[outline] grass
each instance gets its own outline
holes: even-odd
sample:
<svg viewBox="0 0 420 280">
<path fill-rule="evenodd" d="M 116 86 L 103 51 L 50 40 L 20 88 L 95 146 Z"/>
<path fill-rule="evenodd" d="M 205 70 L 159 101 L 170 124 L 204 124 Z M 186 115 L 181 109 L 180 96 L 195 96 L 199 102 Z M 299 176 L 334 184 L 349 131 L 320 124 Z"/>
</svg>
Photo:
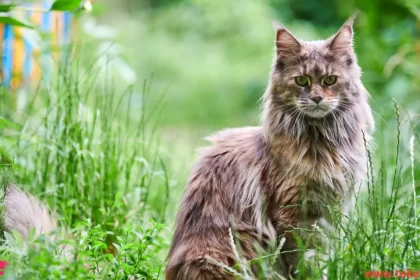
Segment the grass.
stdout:
<svg viewBox="0 0 420 280">
<path fill-rule="evenodd" d="M 69 268 L 63 273 L 59 247 L 44 240 L 32 239 L 30 243 L 41 245 L 27 247 L 17 235 L 5 234 L 5 244 L 0 247 L 0 255 L 11 264 L 15 277 L 33 277 L 39 279 L 62 276 L 86 278 L 101 277 L 119 279 L 132 275 L 155 279 L 161 275 L 163 263 L 158 261 L 159 249 L 167 242 L 160 237 L 165 219 L 169 195 L 169 179 L 154 127 L 149 118 L 160 109 L 148 104 L 150 86 L 145 81 L 142 94 L 142 107 L 135 120 L 132 116 L 130 101 L 133 93 L 131 87 L 121 93 L 116 92 L 110 78 L 102 81 L 80 73 L 78 65 L 70 66 L 66 73 L 58 73 L 55 83 L 39 90 L 25 113 L 7 112 L 7 101 L 3 99 L 1 103 L 5 117 L 1 119 L 2 140 L 0 145 L 2 181 L 2 190 L 9 181 L 17 183 L 24 189 L 36 195 L 56 212 L 59 218 L 74 238 L 69 240 L 76 249 L 78 260 L 70 265 L 65 266 Z M 160 196 L 160 205 L 151 203 L 156 196 Z M 2 98 L 12 95 L 3 89 Z"/>
</svg>

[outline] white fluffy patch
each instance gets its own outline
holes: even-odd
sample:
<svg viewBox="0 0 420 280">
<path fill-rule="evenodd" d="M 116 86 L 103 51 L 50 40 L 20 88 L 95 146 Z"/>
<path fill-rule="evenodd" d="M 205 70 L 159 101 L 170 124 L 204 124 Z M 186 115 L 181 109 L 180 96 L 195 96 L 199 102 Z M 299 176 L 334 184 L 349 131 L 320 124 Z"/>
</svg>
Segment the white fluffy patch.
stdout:
<svg viewBox="0 0 420 280">
<path fill-rule="evenodd" d="M 49 211 L 37 200 L 34 197 L 27 195 L 13 186 L 8 186 L 5 196 L 4 205 L 4 223 L 6 230 L 10 232 L 14 230 L 18 232 L 26 239 L 31 228 L 35 229 L 36 234 L 46 234 L 56 230 L 57 228 L 57 223 L 55 219 L 49 215 Z"/>
<path fill-rule="evenodd" d="M 3 215 L 5 230 L 8 232 L 17 231 L 24 239 L 28 238 L 29 231 L 33 228 L 35 231 L 36 235 L 45 234 L 49 235 L 49 237 L 55 239 L 58 228 L 56 220 L 49 212 L 47 208 L 40 203 L 35 197 L 26 194 L 14 186 L 10 185 L 7 188 L 4 200 Z M 61 255 L 69 262 L 73 260 L 73 248 L 69 245 L 64 244 L 60 245 L 61 249 Z"/>
</svg>

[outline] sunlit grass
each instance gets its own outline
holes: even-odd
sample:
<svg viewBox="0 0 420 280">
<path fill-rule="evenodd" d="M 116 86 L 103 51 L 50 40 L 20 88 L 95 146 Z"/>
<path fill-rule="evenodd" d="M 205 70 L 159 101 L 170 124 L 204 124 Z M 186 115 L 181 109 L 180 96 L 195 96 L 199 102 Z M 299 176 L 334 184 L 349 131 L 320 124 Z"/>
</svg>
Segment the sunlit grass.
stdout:
<svg viewBox="0 0 420 280">
<path fill-rule="evenodd" d="M 100 277 L 122 279 L 126 274 L 156 278 L 160 275 L 164 263 L 158 259 L 161 245 L 164 241 L 158 236 L 163 229 L 159 223 L 164 222 L 169 198 L 169 175 L 162 155 L 155 126 L 150 117 L 161 109 L 155 104 L 149 103 L 150 85 L 145 81 L 141 94 L 141 110 L 133 113 L 131 101 L 133 94 L 132 87 L 121 93 L 114 89 L 112 76 L 101 80 L 92 73 L 81 72 L 78 65 L 67 65 L 66 73 L 58 73 L 54 82 L 39 89 L 24 112 L 2 111 L 0 151 L 2 190 L 10 181 L 37 196 L 54 210 L 68 233 L 69 241 L 76 251 L 76 263 L 64 264 L 59 252 L 60 248 L 48 241 L 30 239 L 31 243 L 41 245 L 28 247 L 17 236 L 5 235 L 5 244 L 0 247 L 0 256 L 9 261 L 11 274 L 19 278 L 29 276 L 39 279 L 60 277 L 65 275 L 91 278 Z M 7 108 L 13 101 L 2 99 L 2 107 Z M 3 89 L 2 97 L 12 95 Z M 161 198 L 157 205 L 153 199 L 157 196 Z M 64 266 L 69 268 L 64 274 L 62 270 Z"/>
</svg>

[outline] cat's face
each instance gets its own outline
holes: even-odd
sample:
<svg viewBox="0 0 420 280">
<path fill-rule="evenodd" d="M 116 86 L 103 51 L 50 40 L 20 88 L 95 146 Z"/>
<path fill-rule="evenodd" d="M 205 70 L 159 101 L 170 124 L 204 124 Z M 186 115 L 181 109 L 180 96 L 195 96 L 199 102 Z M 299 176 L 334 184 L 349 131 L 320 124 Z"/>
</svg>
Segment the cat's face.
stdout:
<svg viewBox="0 0 420 280">
<path fill-rule="evenodd" d="M 288 30 L 277 24 L 276 45 L 277 52 L 276 61 L 272 74 L 275 88 L 274 97 L 282 111 L 292 113 L 297 117 L 303 115 L 313 118 L 322 118 L 330 114 L 338 113 L 351 105 L 357 98 L 358 92 L 354 84 L 355 80 L 360 81 L 360 70 L 356 62 L 356 57 L 353 50 L 352 42 L 353 38 L 352 24 L 349 20 L 339 31 L 336 35 L 327 40 L 307 42 L 296 39 Z"/>
</svg>

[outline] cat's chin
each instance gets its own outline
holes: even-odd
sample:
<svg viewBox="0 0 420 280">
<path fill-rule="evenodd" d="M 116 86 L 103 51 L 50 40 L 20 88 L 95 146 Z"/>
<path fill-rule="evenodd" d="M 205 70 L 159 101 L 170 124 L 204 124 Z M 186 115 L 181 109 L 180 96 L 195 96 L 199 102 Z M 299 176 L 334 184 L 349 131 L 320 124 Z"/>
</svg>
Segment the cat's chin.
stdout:
<svg viewBox="0 0 420 280">
<path fill-rule="evenodd" d="M 304 110 L 304 113 L 308 116 L 312 118 L 322 118 L 328 115 L 331 111 L 332 110 L 328 110 L 321 108 L 313 108 L 315 109 Z"/>
</svg>

